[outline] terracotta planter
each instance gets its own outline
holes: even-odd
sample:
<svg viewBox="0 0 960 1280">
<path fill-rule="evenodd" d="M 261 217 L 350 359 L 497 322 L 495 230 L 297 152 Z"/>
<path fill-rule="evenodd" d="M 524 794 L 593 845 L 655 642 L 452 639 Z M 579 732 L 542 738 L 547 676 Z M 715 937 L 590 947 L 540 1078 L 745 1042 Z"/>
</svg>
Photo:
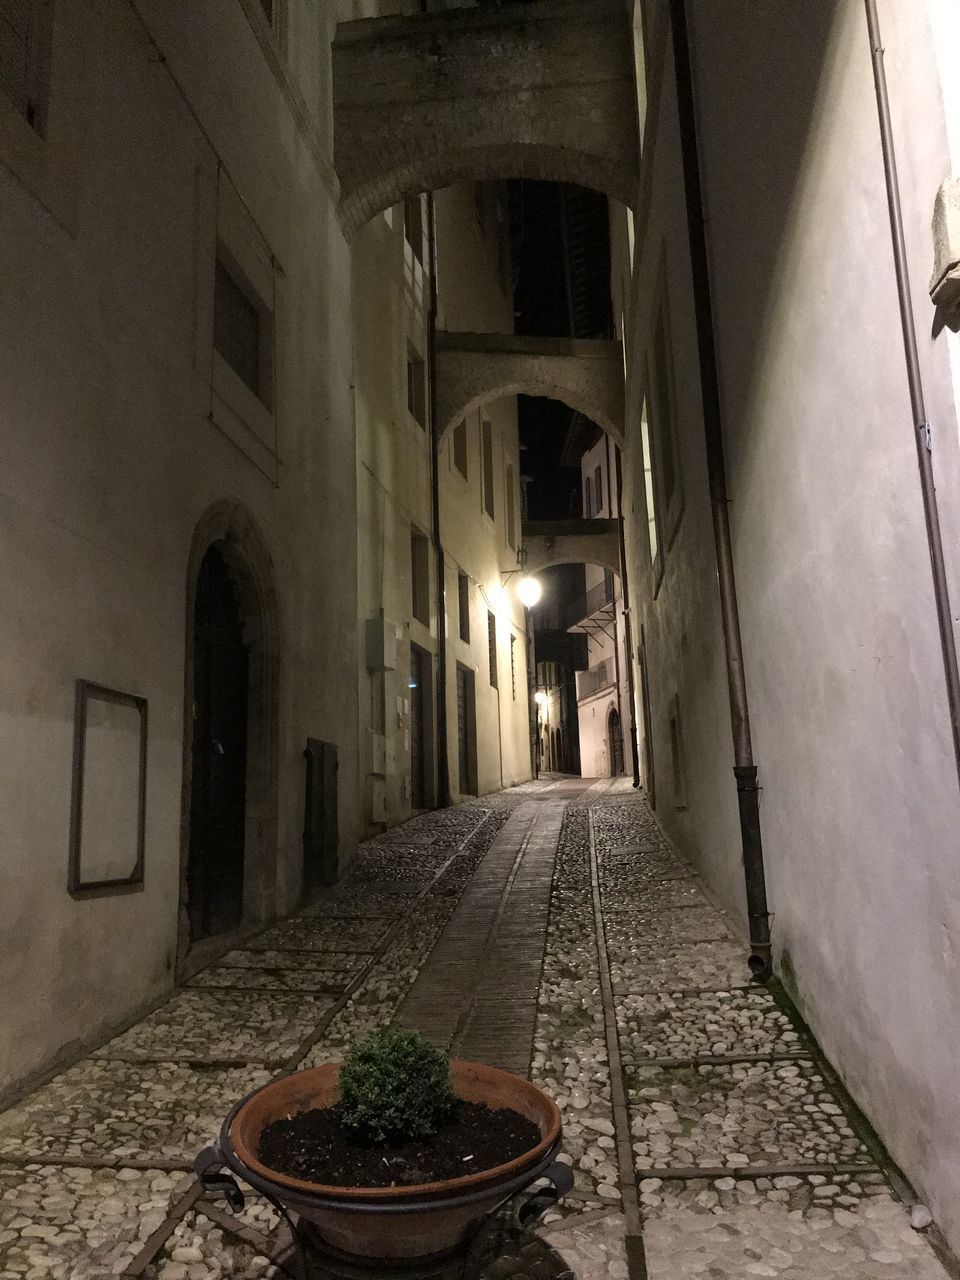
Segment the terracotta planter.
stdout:
<svg viewBox="0 0 960 1280">
<path fill-rule="evenodd" d="M 224 1123 L 218 1149 L 198 1158 L 198 1169 L 224 1162 L 250 1184 L 296 1212 L 326 1246 L 352 1257 L 398 1262 L 455 1252 L 469 1241 L 478 1223 L 537 1178 L 556 1173 L 554 1199 L 570 1186 L 567 1166 L 553 1166 L 561 1135 L 561 1117 L 555 1102 L 534 1085 L 506 1071 L 454 1059 L 451 1068 L 455 1093 L 466 1100 L 514 1110 L 537 1124 L 542 1140 L 518 1158 L 497 1167 L 450 1180 L 420 1185 L 386 1188 L 328 1186 L 287 1176 L 264 1165 L 258 1155 L 261 1131 L 274 1120 L 337 1102 L 339 1063 L 291 1074 L 262 1087 L 241 1102 Z"/>
</svg>

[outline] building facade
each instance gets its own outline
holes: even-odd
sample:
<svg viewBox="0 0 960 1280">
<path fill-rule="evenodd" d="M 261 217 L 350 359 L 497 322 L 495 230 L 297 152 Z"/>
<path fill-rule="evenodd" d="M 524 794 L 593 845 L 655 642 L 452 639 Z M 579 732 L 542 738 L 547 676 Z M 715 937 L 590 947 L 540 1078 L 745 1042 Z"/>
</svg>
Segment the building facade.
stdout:
<svg viewBox="0 0 960 1280">
<path fill-rule="evenodd" d="M 0 1091 L 6 1091 L 140 1012 L 226 943 L 293 909 L 313 885 L 341 872 L 360 838 L 438 801 L 438 636 L 446 632 L 449 795 L 482 792 L 530 776 L 525 619 L 501 575 L 515 565 L 519 523 L 515 404 L 500 399 L 431 449 L 431 329 L 444 326 L 510 330 L 509 266 L 496 188 L 467 185 L 438 197 L 431 228 L 426 196 L 397 204 L 350 242 L 337 222 L 328 54 L 338 21 L 376 13 L 376 6 L 249 0 L 205 6 L 100 0 L 84 6 L 19 0 L 0 21 L 0 280 L 2 482 L 0 488 L 2 703 L 0 770 L 4 934 L 17 939 L 0 960 Z M 445 606 L 436 592 L 434 481 L 444 548 Z M 460 616 L 459 574 L 467 577 L 468 640 Z M 439 262 L 436 313 L 431 317 L 430 254 Z"/>
<path fill-rule="evenodd" d="M 960 1048 L 960 899 L 956 880 L 960 797 L 916 443 L 917 431 L 933 465 L 950 598 L 960 600 L 960 539 L 957 324 L 927 285 L 944 295 L 952 261 L 942 214 L 930 232 L 939 189 L 958 173 L 957 12 L 939 1 L 877 4 L 900 182 L 909 293 L 930 434 L 911 405 L 871 53 L 865 5 L 672 4 L 651 0 L 636 6 L 641 179 L 636 213 L 613 210 L 614 305 L 628 365 L 624 493 L 638 702 L 645 702 L 644 780 L 660 818 L 746 933 L 749 926 L 737 792 L 731 765 L 758 767 L 764 869 L 775 966 L 856 1100 L 954 1242 L 960 1240 L 956 1063 Z M 716 553 L 715 530 L 729 523 L 729 555 Z M 730 599 L 739 610 L 739 651 Z"/>
<path fill-rule="evenodd" d="M 582 774 L 586 777 L 619 777 L 633 772 L 630 724 L 633 715 L 628 666 L 629 656 L 623 610 L 622 575 L 598 565 L 585 565 L 585 595 L 568 606 L 568 630 L 585 635 L 587 648 L 587 668 L 577 673 L 577 705 Z M 582 508 L 585 519 L 620 520 L 616 489 L 616 448 L 605 433 L 581 457 Z"/>
</svg>

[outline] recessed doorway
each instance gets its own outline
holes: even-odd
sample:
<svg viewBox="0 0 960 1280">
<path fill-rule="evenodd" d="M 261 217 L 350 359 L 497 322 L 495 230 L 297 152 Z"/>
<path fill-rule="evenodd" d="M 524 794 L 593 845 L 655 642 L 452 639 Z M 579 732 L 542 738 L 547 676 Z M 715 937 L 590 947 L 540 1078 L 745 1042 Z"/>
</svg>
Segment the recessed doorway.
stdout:
<svg viewBox="0 0 960 1280">
<path fill-rule="evenodd" d="M 195 599 L 193 641 L 193 723 L 190 822 L 187 880 L 187 910 L 191 943 L 239 928 L 243 914 L 246 812 L 247 740 L 250 654 L 245 638 L 239 587 L 224 557 L 216 546 L 209 547 L 201 564 Z"/>
</svg>

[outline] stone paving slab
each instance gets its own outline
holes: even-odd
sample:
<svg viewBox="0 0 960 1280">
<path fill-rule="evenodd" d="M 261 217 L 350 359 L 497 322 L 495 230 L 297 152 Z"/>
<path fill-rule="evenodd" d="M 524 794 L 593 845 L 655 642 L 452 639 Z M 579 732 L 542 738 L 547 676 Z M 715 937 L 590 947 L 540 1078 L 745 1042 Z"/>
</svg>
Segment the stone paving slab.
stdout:
<svg viewBox="0 0 960 1280">
<path fill-rule="evenodd" d="M 327 921 L 299 917 L 267 930 L 248 944 L 248 950 L 264 949 L 345 952 L 372 952 L 378 947 L 392 926 L 392 922 L 385 920 L 363 920 Z"/>
<path fill-rule="evenodd" d="M 268 999 L 253 992 L 193 991 L 181 992 L 130 1029 L 95 1052 L 94 1057 L 133 1060 L 146 1059 L 171 1061 L 281 1063 L 298 1047 L 334 1001 L 333 995 L 271 994 Z"/>
<path fill-rule="evenodd" d="M 780 1166 L 796 1164 L 872 1164 L 871 1156 L 851 1128 L 812 1060 L 783 1063 L 751 1063 L 664 1068 L 637 1066 L 626 1068 L 635 1164 L 638 1170 L 701 1167 Z"/>
<path fill-rule="evenodd" d="M 705 903 L 701 906 L 666 908 L 640 916 L 628 908 L 604 908 L 605 929 L 608 947 L 615 954 L 630 954 L 633 946 L 649 947 L 656 941 L 664 941 L 670 944 L 734 939 L 722 916 L 714 909 Z"/>
<path fill-rule="evenodd" d="M 0 1158 L 56 1153 L 67 1163 L 89 1157 L 109 1157 L 121 1162 L 135 1156 L 140 1163 L 159 1157 L 175 1158 L 189 1165 L 199 1150 L 216 1136 L 223 1118 L 237 1100 L 269 1079 L 271 1073 L 259 1067 L 213 1069 L 180 1062 L 136 1063 L 88 1057 L 0 1116 Z"/>
<path fill-rule="evenodd" d="M 679 860 L 669 848 L 654 849 L 650 848 L 618 848 L 598 852 L 598 861 L 604 875 L 615 873 L 635 888 L 642 888 L 658 886 L 677 880 L 693 880 L 694 873 L 688 865 Z"/>
<path fill-rule="evenodd" d="M 734 991 L 711 991 L 680 993 L 653 992 L 621 996 L 616 1009 L 623 1059 L 674 1058 L 688 1060 L 708 1056 L 726 1056 L 794 1053 L 810 1046 L 807 1037 L 796 1029 L 788 1016 L 763 987 Z"/>
<path fill-rule="evenodd" d="M 353 975 L 344 970 L 317 968 L 293 969 L 216 965 L 202 971 L 187 983 L 188 988 L 205 990 L 234 989 L 267 991 L 281 993 L 292 992 L 337 995 L 349 984 Z"/>
<path fill-rule="evenodd" d="M 449 851 L 444 849 L 428 849 L 395 845 L 365 855 L 352 872 L 352 881 L 358 885 L 370 882 L 404 881 L 413 884 L 421 884 L 428 881 L 449 855 Z"/>
<path fill-rule="evenodd" d="M 350 891 L 341 893 L 332 892 L 305 908 L 300 914 L 301 919 L 392 918 L 402 916 L 409 908 L 419 889 L 407 889 L 402 892 L 367 891 L 351 887 Z"/>
<path fill-rule="evenodd" d="M 65 1168 L 54 1166 L 28 1166 L 22 1170 L 0 1169 L 0 1277 L 28 1276 L 33 1280 L 76 1280 L 80 1277 L 116 1276 L 139 1253 L 148 1237 L 162 1224 L 172 1205 L 191 1183 L 190 1175 L 156 1170 Z"/>
<path fill-rule="evenodd" d="M 628 913 L 635 919 L 638 925 L 657 920 L 661 912 L 684 907 L 705 907 L 713 909 L 697 880 L 688 876 L 660 881 L 653 881 L 639 887 L 630 880 L 622 877 L 617 881 L 608 868 L 606 883 L 601 882 L 601 892 L 604 914 L 621 912 Z"/>
<path fill-rule="evenodd" d="M 746 947 L 732 940 L 719 940 L 708 942 L 692 942 L 688 941 L 651 943 L 610 950 L 611 978 L 615 995 L 619 998 L 634 992 L 651 991 L 679 991 L 698 988 L 723 989 L 749 986 L 750 974 L 746 959 Z"/>
<path fill-rule="evenodd" d="M 143 1272 L 144 1280 L 272 1280 L 288 1274 L 254 1247 L 239 1240 L 217 1222 L 212 1221 L 202 1213 L 192 1210 L 178 1224 L 155 1260 Z"/>
<path fill-rule="evenodd" d="M 830 1276 L 851 1280 L 948 1280 L 945 1271 L 920 1234 L 911 1229 L 906 1209 L 882 1186 L 879 1195 L 866 1197 L 853 1204 L 792 1209 L 787 1199 L 777 1202 L 759 1193 L 728 1208 L 710 1204 L 710 1191 L 698 1192 L 703 1204 L 681 1205 L 679 1190 L 668 1191 L 662 1204 L 648 1214 L 643 1228 L 649 1280 L 685 1280 L 697 1276 L 709 1280 L 753 1280 L 753 1276 L 787 1280 L 829 1280 Z"/>
<path fill-rule="evenodd" d="M 625 1228 L 622 1213 L 598 1211 L 592 1215 L 583 1213 L 552 1223 L 547 1223 L 537 1233 L 555 1252 L 578 1280 L 627 1280 L 629 1273 L 626 1257 Z"/>
<path fill-rule="evenodd" d="M 265 947 L 230 951 L 219 962 L 221 966 L 260 968 L 289 971 L 328 970 L 351 974 L 363 968 L 370 961 L 369 953 L 327 951 L 319 952 L 304 950 L 279 950 Z"/>
</svg>

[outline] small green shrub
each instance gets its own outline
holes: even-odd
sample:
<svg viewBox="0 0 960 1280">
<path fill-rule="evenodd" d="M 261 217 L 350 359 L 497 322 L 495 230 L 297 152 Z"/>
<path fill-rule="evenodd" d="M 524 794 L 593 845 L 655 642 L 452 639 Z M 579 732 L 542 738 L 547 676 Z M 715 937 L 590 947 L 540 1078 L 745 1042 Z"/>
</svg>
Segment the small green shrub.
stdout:
<svg viewBox="0 0 960 1280">
<path fill-rule="evenodd" d="M 419 1032 L 397 1028 L 382 1028 L 351 1049 L 340 1071 L 339 1080 L 342 1120 L 361 1140 L 397 1144 L 433 1135 L 452 1110 L 455 1099 L 450 1083 L 448 1058 L 444 1053 L 427 1042 Z"/>
</svg>

